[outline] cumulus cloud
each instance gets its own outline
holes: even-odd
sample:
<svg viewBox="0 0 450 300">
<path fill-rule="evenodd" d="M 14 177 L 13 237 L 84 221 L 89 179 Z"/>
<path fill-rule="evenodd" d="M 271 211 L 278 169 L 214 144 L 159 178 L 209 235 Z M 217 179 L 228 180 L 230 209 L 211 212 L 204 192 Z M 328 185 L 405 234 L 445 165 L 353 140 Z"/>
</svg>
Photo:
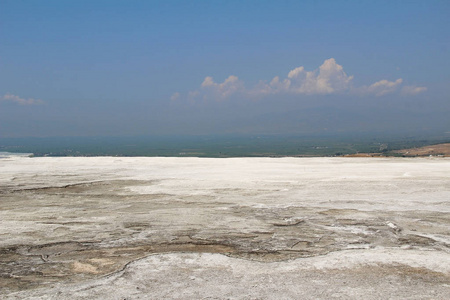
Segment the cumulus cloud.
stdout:
<svg viewBox="0 0 450 300">
<path fill-rule="evenodd" d="M 20 105 L 37 105 L 45 103 L 42 100 L 38 99 L 29 98 L 27 99 L 19 97 L 19 96 L 8 93 L 1 97 L 0 98 L 1 101 L 10 102 L 16 103 Z"/>
<path fill-rule="evenodd" d="M 386 94 L 392 93 L 396 91 L 399 85 L 401 85 L 403 81 L 401 78 L 400 78 L 395 81 L 382 80 L 378 81 L 367 87 L 363 87 L 362 90 L 370 94 L 373 94 L 377 96 L 382 96 Z"/>
<path fill-rule="evenodd" d="M 425 91 L 426 87 L 405 86 L 401 88 L 403 81 L 401 78 L 391 81 L 384 79 L 367 86 L 358 87 L 354 87 L 352 83 L 354 77 L 346 74 L 342 66 L 338 64 L 334 58 L 329 58 L 317 69 L 312 71 L 308 71 L 302 66 L 290 70 L 285 78 L 281 78 L 276 76 L 268 82 L 262 80 L 252 88 L 246 88 L 243 83 L 237 76 L 231 75 L 221 83 L 215 82 L 211 76 L 206 76 L 199 89 L 189 93 L 189 99 L 195 99 L 200 97 L 205 100 L 208 99 L 223 100 L 232 96 L 248 97 L 252 98 L 280 94 L 303 95 L 316 95 L 345 94 L 343 93 L 353 94 L 381 96 L 400 91 L 405 95 L 414 95 Z"/>
<path fill-rule="evenodd" d="M 351 86 L 351 82 L 354 76 L 349 76 L 343 71 L 343 67 L 341 65 L 337 64 L 334 58 L 326 59 L 317 71 L 307 71 L 301 66 L 290 71 L 285 79 L 281 80 L 278 76 L 274 77 L 268 85 L 260 84 L 253 92 L 253 94 L 275 94 L 279 93 L 300 94 L 306 94 L 310 95 L 315 94 L 326 94 L 339 93 L 348 90 Z"/>
<path fill-rule="evenodd" d="M 231 75 L 221 83 L 216 83 L 213 78 L 209 76 L 205 78 L 201 85 L 201 91 L 205 99 L 211 97 L 213 97 L 218 100 L 222 100 L 227 98 L 233 94 L 240 92 L 244 92 L 245 91 L 243 82 L 239 80 L 237 76 Z M 193 94 L 195 97 L 199 93 Z"/>
<path fill-rule="evenodd" d="M 402 89 L 401 93 L 404 95 L 416 95 L 420 93 L 424 92 L 428 89 L 426 87 L 408 86 L 404 86 Z"/>
<path fill-rule="evenodd" d="M 178 92 L 174 92 L 176 93 L 172 94 L 171 99 L 173 101 L 175 101 L 180 98 L 180 93 Z"/>
</svg>

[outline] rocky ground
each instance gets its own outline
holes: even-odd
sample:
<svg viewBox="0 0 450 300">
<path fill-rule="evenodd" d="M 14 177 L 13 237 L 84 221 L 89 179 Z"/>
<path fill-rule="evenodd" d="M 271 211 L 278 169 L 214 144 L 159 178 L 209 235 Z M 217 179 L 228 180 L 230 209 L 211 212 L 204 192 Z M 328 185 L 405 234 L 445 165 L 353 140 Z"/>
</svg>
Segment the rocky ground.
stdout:
<svg viewBox="0 0 450 300">
<path fill-rule="evenodd" d="M 408 299 L 448 299 L 450 289 L 450 158 L 235 158 L 231 159 L 84 157 L 70 158 L 32 158 L 12 156 L 0 159 L 0 298 L 9 299 L 149 299 L 318 299 L 379 298 Z"/>
</svg>

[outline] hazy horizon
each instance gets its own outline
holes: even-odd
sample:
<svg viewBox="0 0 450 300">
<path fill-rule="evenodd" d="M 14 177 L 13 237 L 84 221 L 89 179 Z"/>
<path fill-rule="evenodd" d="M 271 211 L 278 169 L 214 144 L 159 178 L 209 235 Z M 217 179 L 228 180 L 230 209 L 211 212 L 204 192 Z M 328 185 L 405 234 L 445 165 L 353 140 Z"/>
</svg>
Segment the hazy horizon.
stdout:
<svg viewBox="0 0 450 300">
<path fill-rule="evenodd" d="M 114 1 L 5 1 L 0 4 L 0 138 L 23 137 L 83 136 L 272 135 L 372 134 L 377 135 L 444 135 L 450 131 L 450 4 L 446 1 L 407 2 L 403 1 L 349 1 L 343 2 L 321 1 L 213 1 L 166 1 L 136 2 Z"/>
</svg>

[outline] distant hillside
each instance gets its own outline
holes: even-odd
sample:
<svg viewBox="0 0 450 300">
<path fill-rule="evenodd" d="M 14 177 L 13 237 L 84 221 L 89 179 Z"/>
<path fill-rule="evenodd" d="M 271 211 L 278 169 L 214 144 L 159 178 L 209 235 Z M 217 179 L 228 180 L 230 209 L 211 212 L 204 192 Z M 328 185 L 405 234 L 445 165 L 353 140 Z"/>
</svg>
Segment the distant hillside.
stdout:
<svg viewBox="0 0 450 300">
<path fill-rule="evenodd" d="M 450 157 L 450 143 L 443 143 L 441 144 L 429 145 L 421 147 L 410 148 L 397 150 L 388 151 L 372 153 L 360 153 L 344 155 L 344 156 L 349 157 L 374 157 L 381 156 L 379 157 L 392 156 L 413 157 L 436 156 Z"/>
<path fill-rule="evenodd" d="M 431 156 L 429 155 L 436 156 L 440 155 L 443 156 L 450 156 L 450 143 L 444 143 L 442 144 L 432 145 L 416 148 L 405 149 L 393 151 L 391 152 L 395 153 L 400 154 L 403 156 L 411 157 L 418 156 Z"/>
</svg>

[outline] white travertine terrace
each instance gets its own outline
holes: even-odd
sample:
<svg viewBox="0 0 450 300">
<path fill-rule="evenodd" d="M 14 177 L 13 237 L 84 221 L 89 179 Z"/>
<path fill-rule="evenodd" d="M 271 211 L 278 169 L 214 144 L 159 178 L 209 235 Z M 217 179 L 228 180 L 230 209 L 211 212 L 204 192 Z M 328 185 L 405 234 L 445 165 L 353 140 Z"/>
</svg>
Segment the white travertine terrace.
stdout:
<svg viewBox="0 0 450 300">
<path fill-rule="evenodd" d="M 127 299 L 199 299 L 204 298 L 229 299 L 312 299 L 347 298 L 443 299 L 450 294 L 450 158 L 230 158 L 226 159 L 186 158 L 101 157 L 37 158 L 11 156 L 0 160 L 0 285 L 4 299 L 86 299 L 90 298 Z"/>
</svg>

